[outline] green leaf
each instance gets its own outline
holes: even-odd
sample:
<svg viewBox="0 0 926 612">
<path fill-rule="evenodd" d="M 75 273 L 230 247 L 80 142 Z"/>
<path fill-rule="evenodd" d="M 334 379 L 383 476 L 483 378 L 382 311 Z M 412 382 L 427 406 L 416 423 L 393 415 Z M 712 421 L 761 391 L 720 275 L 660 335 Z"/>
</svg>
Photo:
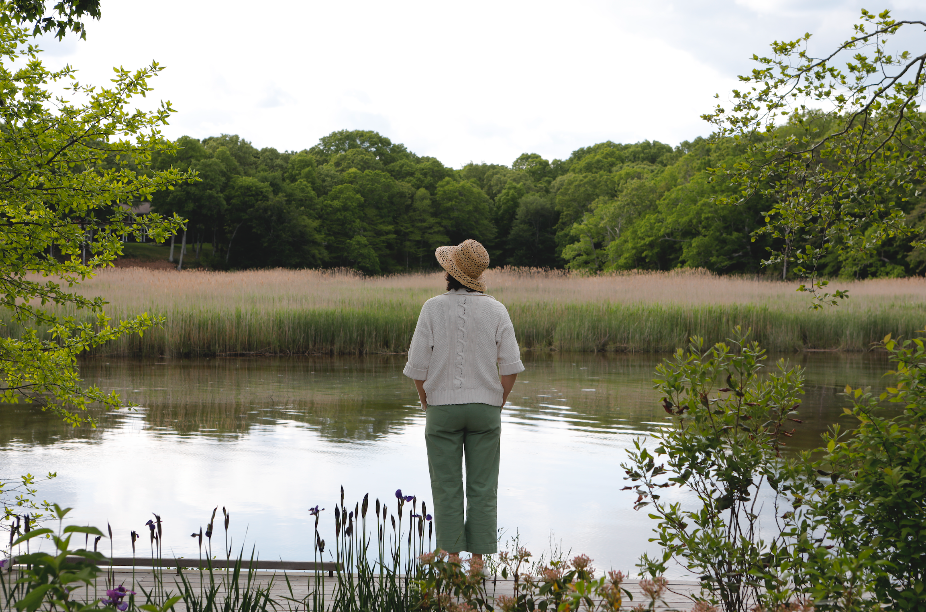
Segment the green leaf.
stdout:
<svg viewBox="0 0 926 612">
<path fill-rule="evenodd" d="M 56 502 L 52 506 L 57 519 L 62 520 L 73 508 L 61 508 Z"/>
<path fill-rule="evenodd" d="M 50 534 L 54 534 L 53 530 L 46 528 L 40 528 L 23 535 L 16 539 L 12 544 L 13 547 L 17 546 L 25 542 L 34 538 Z"/>
<path fill-rule="evenodd" d="M 34 588 L 21 599 L 14 604 L 18 610 L 24 610 L 27 612 L 33 612 L 41 606 L 47 592 L 53 588 L 54 584 L 43 584 Z"/>
<path fill-rule="evenodd" d="M 99 529 L 89 526 L 71 526 L 67 526 L 63 529 L 63 533 L 82 533 L 97 536 L 105 536 Z"/>
</svg>

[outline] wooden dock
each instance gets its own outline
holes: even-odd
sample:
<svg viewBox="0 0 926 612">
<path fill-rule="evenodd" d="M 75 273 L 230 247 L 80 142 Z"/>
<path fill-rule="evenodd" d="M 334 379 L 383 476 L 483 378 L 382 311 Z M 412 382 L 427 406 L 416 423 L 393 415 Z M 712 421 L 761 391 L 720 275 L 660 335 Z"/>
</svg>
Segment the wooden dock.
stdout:
<svg viewBox="0 0 926 612">
<path fill-rule="evenodd" d="M 298 602 L 308 601 L 310 612 L 312 596 L 319 582 L 328 609 L 338 584 L 338 577 L 328 575 L 334 564 L 325 564 L 319 576 L 313 571 L 304 571 L 305 566 L 315 564 L 276 561 L 265 564 L 283 566 L 255 571 L 252 575 L 252 585 L 270 586 L 270 597 L 277 601 L 279 611 L 306 612 L 306 607 Z M 139 568 L 136 561 L 136 569 L 117 567 L 111 570 L 103 567 L 96 587 L 78 587 L 74 593 L 75 599 L 87 601 L 106 597 L 107 578 L 112 571 L 113 585 L 123 585 L 128 589 L 136 591 L 136 604 L 144 603 L 143 594 L 160 588 L 156 581 L 156 573 L 150 568 Z M 194 591 L 209 587 L 209 574 L 198 569 L 178 569 L 176 560 L 164 561 L 172 567 L 161 572 L 164 590 L 170 595 L 179 595 L 183 588 L 179 572 Z M 668 611 L 672 610 L 687 611 L 693 607 L 691 596 L 699 591 L 698 582 L 674 580 L 668 583 L 668 591 L 661 602 L 657 604 L 656 610 Z M 486 592 L 493 599 L 501 595 L 513 595 L 514 581 L 491 576 L 486 578 Z M 629 581 L 624 585 L 633 595 L 633 601 L 625 601 L 624 608 L 629 609 L 640 603 L 648 604 L 649 600 L 642 592 L 636 581 Z M 224 601 L 226 572 L 225 568 L 214 568 L 215 583 L 220 586 L 218 602 Z M 182 601 L 175 606 L 175 612 L 186 612 Z M 239 585 L 243 587 L 247 575 L 241 575 Z M 303 571 L 293 570 L 294 566 L 301 567 Z"/>
</svg>

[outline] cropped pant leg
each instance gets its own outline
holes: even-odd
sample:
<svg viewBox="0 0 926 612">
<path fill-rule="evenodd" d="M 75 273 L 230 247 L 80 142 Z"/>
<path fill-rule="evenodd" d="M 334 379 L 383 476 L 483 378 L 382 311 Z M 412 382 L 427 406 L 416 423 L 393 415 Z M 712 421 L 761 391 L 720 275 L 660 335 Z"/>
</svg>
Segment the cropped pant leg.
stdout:
<svg viewBox="0 0 926 612">
<path fill-rule="evenodd" d="M 500 453 L 501 411 L 499 407 L 482 404 L 427 406 L 425 433 L 431 483 L 438 548 L 451 552 L 466 551 L 476 554 L 491 554 L 497 552 L 497 495 Z M 464 500 L 463 467 L 464 458 L 466 467 L 466 492 Z"/>
</svg>

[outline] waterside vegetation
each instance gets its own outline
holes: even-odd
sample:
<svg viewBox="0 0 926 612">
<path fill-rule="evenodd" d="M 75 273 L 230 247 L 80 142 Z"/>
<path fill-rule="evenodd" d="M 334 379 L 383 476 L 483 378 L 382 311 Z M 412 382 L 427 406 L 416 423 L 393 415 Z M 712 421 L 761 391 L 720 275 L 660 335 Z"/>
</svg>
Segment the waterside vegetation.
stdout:
<svg viewBox="0 0 926 612">
<path fill-rule="evenodd" d="M 441 551 L 432 552 L 432 518 L 425 503 L 397 489 L 394 512 L 378 499 L 371 505 L 368 494 L 352 508 L 345 506 L 343 486 L 340 503 L 334 506 L 334 538 L 328 543 L 319 532 L 319 516 L 326 510 L 317 506 L 308 510 L 315 523 L 313 545 L 316 571 L 291 575 L 257 576 L 255 552 L 247 559 L 242 548 L 236 559 L 229 544 L 230 515 L 223 506 L 225 542 L 219 554 L 226 562 L 214 562 L 213 537 L 219 540 L 215 509 L 205 529 L 191 535 L 200 543 L 197 567 L 183 572 L 178 562 L 164 555 L 164 529 L 161 517 L 156 514 L 146 523 L 150 544 L 150 563 L 145 563 L 144 541 L 136 531 L 129 533 L 133 550 L 131 572 L 116 571 L 110 558 L 98 551 L 102 540 L 115 537 L 109 525 L 106 533 L 92 526 L 63 525 L 70 508 L 53 507 L 58 529 L 12 530 L 10 544 L 0 564 L 0 611 L 34 612 L 47 608 L 73 612 L 108 610 L 112 612 L 165 612 L 181 605 L 189 612 L 323 612 L 405 612 L 410 610 L 459 612 L 572 609 L 594 611 L 618 610 L 634 597 L 624 585 L 626 575 L 614 570 L 596 580 L 592 560 L 583 554 L 570 559 L 560 551 L 535 558 L 514 539 L 511 551 L 505 551 L 487 564 L 475 559 L 465 561 Z M 666 580 L 641 580 L 640 589 L 650 601 L 636 609 L 653 610 L 665 594 Z M 44 537 L 52 541 L 54 550 L 30 552 Z M 155 570 L 136 573 L 136 568 L 150 565 Z M 84 535 L 84 548 L 79 548 L 79 536 Z M 332 561 L 322 566 L 323 557 Z"/>
<path fill-rule="evenodd" d="M 794 284 L 761 279 L 726 277 L 699 270 L 689 271 L 587 275 L 573 272 L 506 268 L 487 271 L 488 291 L 507 306 L 517 331 L 519 343 L 525 350 L 670 352 L 696 334 L 711 343 L 725 339 L 733 326 L 751 329 L 754 337 L 771 351 L 829 350 L 865 351 L 888 333 L 909 336 L 926 321 L 926 280 L 889 278 L 833 284 L 850 291 L 853 298 L 826 312 L 810 310 L 806 296 L 794 291 Z M 152 356 L 267 354 L 349 354 L 406 352 L 421 304 L 444 289 L 438 273 L 370 277 L 347 271 L 284 270 L 227 272 L 177 272 L 131 269 L 104 269 L 76 289 L 82 296 L 107 298 L 107 311 L 114 320 L 129 319 L 144 311 L 164 324 L 141 335 L 127 335 L 94 350 L 93 354 Z M 8 317 L 3 331 L 14 336 L 23 331 Z M 53 312 L 83 320 L 79 311 L 66 307 Z"/>
</svg>

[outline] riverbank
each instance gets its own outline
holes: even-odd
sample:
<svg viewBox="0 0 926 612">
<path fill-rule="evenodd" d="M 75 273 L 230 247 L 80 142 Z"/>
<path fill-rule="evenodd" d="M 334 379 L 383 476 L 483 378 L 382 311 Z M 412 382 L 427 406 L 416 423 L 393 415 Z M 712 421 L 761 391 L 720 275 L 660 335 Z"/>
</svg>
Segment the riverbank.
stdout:
<svg viewBox="0 0 926 612">
<path fill-rule="evenodd" d="M 770 351 L 865 351 L 887 334 L 909 337 L 926 325 L 926 279 L 918 278 L 832 283 L 831 287 L 848 290 L 850 298 L 837 306 L 814 312 L 807 294 L 795 292 L 796 283 L 716 276 L 702 271 L 639 273 L 583 277 L 567 273 L 524 270 L 491 270 L 486 273 L 489 292 L 507 305 L 523 350 L 670 352 L 696 334 L 710 343 L 725 339 L 736 324 L 753 330 L 753 337 Z M 96 354 L 147 356 L 200 356 L 247 354 L 325 354 L 400 353 L 407 349 L 422 302 L 444 290 L 441 274 L 416 274 L 371 278 L 344 271 L 282 270 L 233 272 L 177 271 L 124 268 L 104 270 L 78 287 L 81 294 L 108 300 L 107 314 L 117 321 L 143 312 L 165 318 L 165 325 L 142 336 L 127 337 L 101 348 Z M 6 321 L 10 334 L 17 335 L 16 325 Z"/>
</svg>

